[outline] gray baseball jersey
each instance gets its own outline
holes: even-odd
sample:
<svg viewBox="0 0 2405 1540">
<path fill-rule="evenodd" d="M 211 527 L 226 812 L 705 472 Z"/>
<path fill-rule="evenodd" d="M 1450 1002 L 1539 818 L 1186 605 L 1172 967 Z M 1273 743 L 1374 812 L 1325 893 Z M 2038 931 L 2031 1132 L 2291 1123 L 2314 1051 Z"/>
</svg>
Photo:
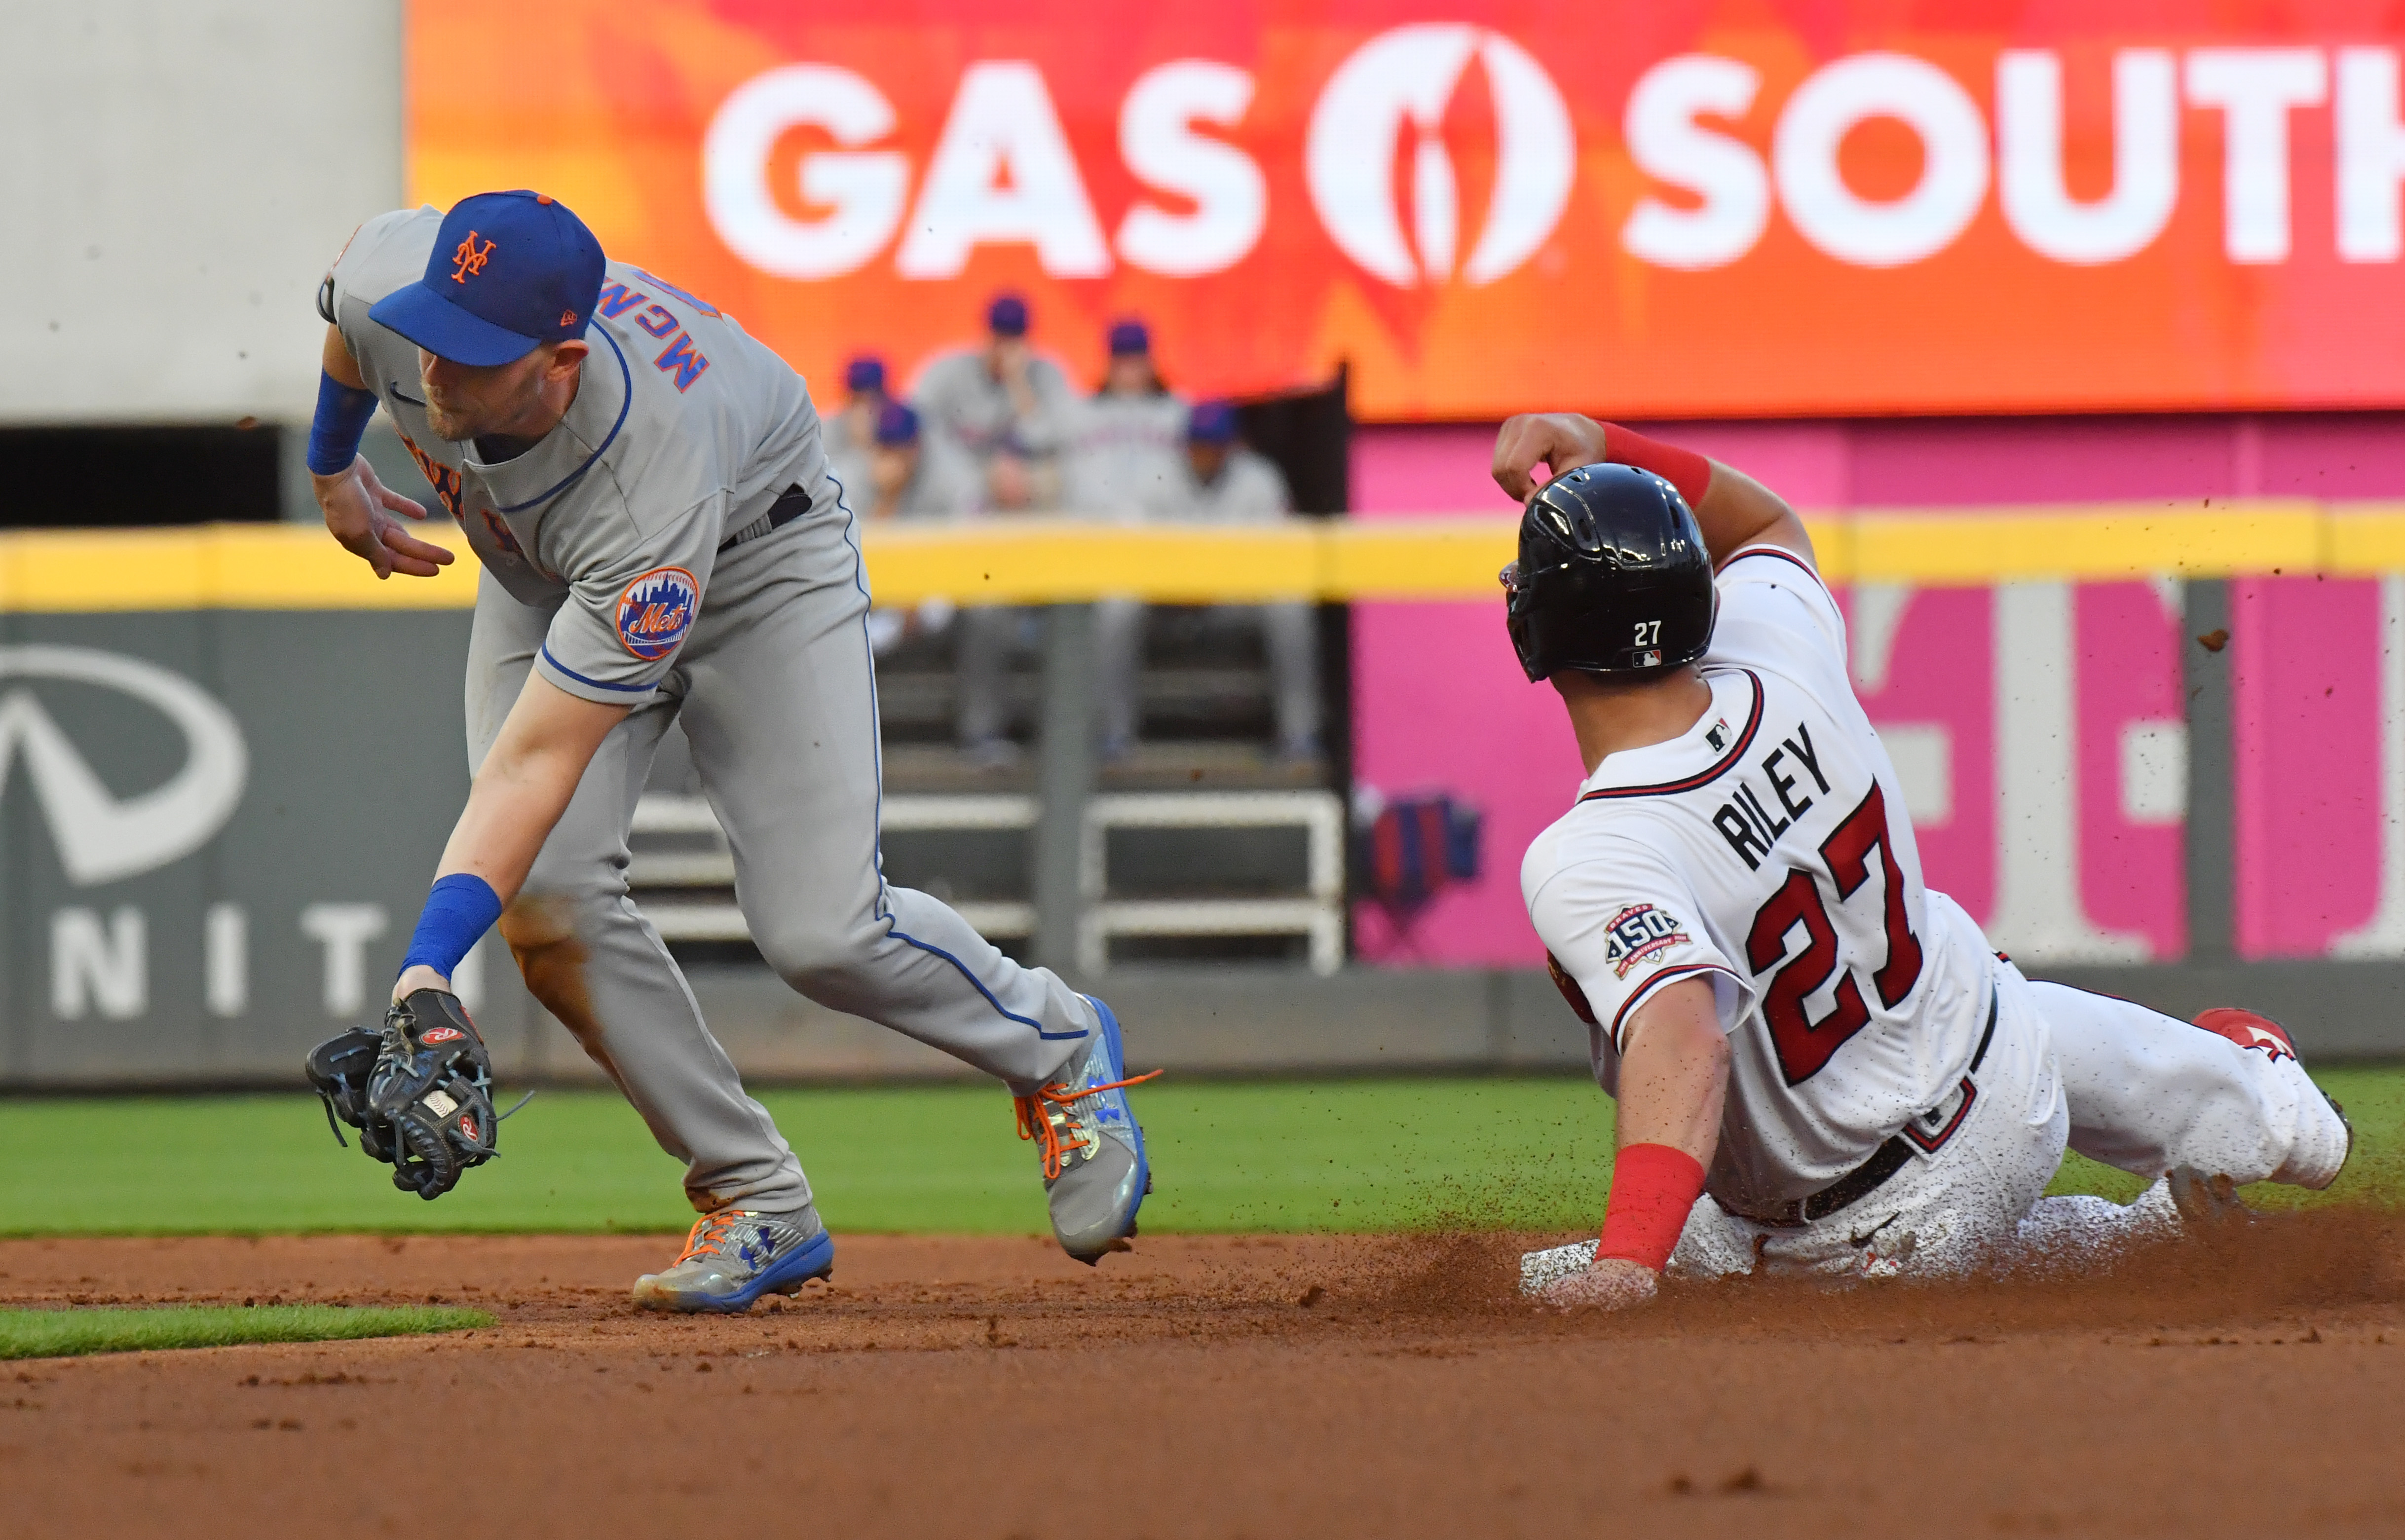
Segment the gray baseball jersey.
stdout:
<svg viewBox="0 0 2405 1540">
<path fill-rule="evenodd" d="M 981 348 L 943 355 L 929 363 L 919 378 L 910 401 L 921 416 L 927 448 L 949 463 L 948 470 L 964 480 L 979 479 L 979 471 L 990 455 L 1006 441 L 1015 441 L 1022 453 L 1036 459 L 1054 455 L 1062 448 L 1075 401 L 1065 376 L 1056 363 L 1038 356 L 1029 358 L 1027 377 L 1035 410 L 1021 415 L 1008 388 L 991 375 Z"/>
<path fill-rule="evenodd" d="M 826 475 L 820 420 L 795 371 L 709 306 L 624 263 L 610 263 L 577 397 L 560 426 L 523 455 L 498 466 L 429 433 L 415 347 L 368 318 L 374 301 L 422 275 L 440 217 L 431 208 L 386 216 L 364 226 L 333 272 L 337 322 L 365 372 L 485 566 L 470 641 L 466 691 L 471 763 L 482 763 L 532 674 L 581 697 L 632 707 L 598 749 L 513 908 L 513 945 L 568 949 L 574 967 L 528 966 L 527 982 L 685 1166 L 688 1195 L 702 1211 L 739 1203 L 786 1214 L 811 1197 L 795 1156 L 710 1034 L 659 932 L 628 899 L 628 827 L 662 735 L 681 723 L 736 862 L 736 897 L 762 957 L 802 994 L 909 1034 L 1028 1092 L 1084 1052 L 1093 1015 L 1057 975 L 1014 963 L 939 901 L 884 882 L 878 856 L 880 777 L 874 674 L 865 624 L 870 599 L 853 515 Z M 811 509 L 769 533 L 767 509 L 797 484 Z"/>
<path fill-rule="evenodd" d="M 518 457 L 488 466 L 471 443 L 450 443 L 432 434 L 426 416 L 416 346 L 370 319 L 373 304 L 422 276 L 443 216 L 428 206 L 382 216 L 362 227 L 332 270 L 334 317 L 362 372 L 485 568 L 521 604 L 556 609 L 533 666 L 561 691 L 593 701 L 633 706 L 650 697 L 701 613 L 716 554 L 728 539 L 757 524 L 788 488 L 801 487 L 817 513 L 834 506 L 819 419 L 801 377 L 726 315 L 626 263 L 609 262 L 577 394 L 559 427 Z"/>
<path fill-rule="evenodd" d="M 1290 512 L 1290 499 L 1285 480 L 1273 463 L 1252 450 L 1237 447 L 1231 454 L 1218 477 L 1209 483 L 1199 483 L 1188 470 L 1185 478 L 1188 497 L 1174 510 L 1182 517 L 1217 522 L 1241 523 L 1273 521 Z"/>
<path fill-rule="evenodd" d="M 847 408 L 823 417 L 823 438 L 830 471 L 850 506 L 864 511 L 871 500 L 874 445 L 870 440 L 855 436 L 854 427 L 873 427 L 873 411 L 865 426 Z"/>
<path fill-rule="evenodd" d="M 1161 393 L 1137 396 L 1098 395 L 1074 404 L 1065 469 L 1063 502 L 1074 514 L 1160 515 L 1175 512 L 1191 479 L 1184 464 L 1183 441 L 1189 413 L 1187 403 L 1172 394 Z"/>
</svg>

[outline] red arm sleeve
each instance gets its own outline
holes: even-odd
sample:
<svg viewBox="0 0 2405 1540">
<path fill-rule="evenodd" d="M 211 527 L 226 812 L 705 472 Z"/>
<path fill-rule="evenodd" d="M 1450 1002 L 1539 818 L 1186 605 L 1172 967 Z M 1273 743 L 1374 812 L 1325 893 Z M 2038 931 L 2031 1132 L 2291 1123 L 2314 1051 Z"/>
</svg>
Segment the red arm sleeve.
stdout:
<svg viewBox="0 0 2405 1540">
<path fill-rule="evenodd" d="M 1692 509 L 1699 505 L 1709 489 L 1712 474 L 1709 459 L 1698 453 L 1661 442 L 1617 424 L 1604 422 L 1606 455 L 1610 461 L 1649 470 L 1669 481 Z"/>
</svg>

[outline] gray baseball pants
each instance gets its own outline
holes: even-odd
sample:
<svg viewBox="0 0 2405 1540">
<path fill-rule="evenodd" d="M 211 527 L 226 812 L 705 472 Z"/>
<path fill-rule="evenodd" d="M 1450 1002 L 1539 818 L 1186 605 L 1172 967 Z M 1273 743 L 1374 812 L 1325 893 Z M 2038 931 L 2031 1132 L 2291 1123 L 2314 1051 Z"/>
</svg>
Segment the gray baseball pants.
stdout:
<svg viewBox="0 0 2405 1540">
<path fill-rule="evenodd" d="M 1290 755 L 1315 751 L 1321 731 L 1315 610 L 1309 603 L 1289 601 L 1257 605 L 1218 605 L 1205 609 L 1206 623 L 1215 628 L 1258 627 L 1263 635 L 1273 690 L 1274 719 L 1280 750 Z M 1105 599 L 1096 604 L 1096 666 L 1103 743 L 1108 748 L 1122 748 L 1137 741 L 1141 727 L 1141 679 L 1146 606 L 1141 600 Z"/>
<path fill-rule="evenodd" d="M 665 1151 L 687 1163 L 686 1195 L 699 1211 L 734 1204 L 783 1212 L 811 1201 L 797 1158 L 710 1032 L 660 936 L 627 897 L 627 829 L 663 735 L 673 721 L 683 725 L 702 787 L 733 847 L 737 897 L 761 954 L 793 987 L 818 1002 L 894 1028 L 1029 1093 L 1082 1053 L 1092 1024 L 1088 1007 L 1056 974 L 1012 962 L 939 900 L 884 882 L 879 847 L 881 756 L 872 660 L 864 620 L 870 606 L 851 519 L 842 512 L 808 517 L 719 555 L 697 623 L 661 690 L 608 735 L 500 927 L 532 991 L 627 1097 Z M 467 669 L 466 713 L 471 766 L 481 764 L 524 684 L 552 613 L 517 604 L 487 574 L 480 587 Z"/>
</svg>

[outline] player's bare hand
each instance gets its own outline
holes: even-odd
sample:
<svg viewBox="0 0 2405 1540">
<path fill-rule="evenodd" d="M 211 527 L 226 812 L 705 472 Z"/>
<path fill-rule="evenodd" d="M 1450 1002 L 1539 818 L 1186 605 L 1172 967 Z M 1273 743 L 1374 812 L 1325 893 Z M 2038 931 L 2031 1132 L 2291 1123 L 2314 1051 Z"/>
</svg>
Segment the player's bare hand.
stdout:
<svg viewBox="0 0 2405 1540">
<path fill-rule="evenodd" d="M 1540 1299 L 1558 1311 L 1622 1310 L 1652 1300 L 1659 1291 L 1659 1275 L 1642 1264 L 1617 1257 L 1597 1258 L 1588 1268 L 1548 1284 L 1537 1293 Z"/>
<path fill-rule="evenodd" d="M 455 560 L 453 552 L 415 537 L 397 515 L 422 521 L 428 515 L 425 507 L 385 487 L 363 455 L 344 471 L 333 476 L 312 475 L 313 488 L 330 531 L 341 545 L 370 564 L 380 581 L 396 573 L 430 578 Z"/>
<path fill-rule="evenodd" d="M 1491 471 L 1498 485 L 1516 501 L 1524 501 L 1546 480 L 1574 467 L 1598 462 L 1605 458 L 1605 428 L 1596 420 L 1573 413 L 1526 413 L 1506 419 L 1498 433 Z M 1540 464 L 1547 468 L 1547 475 L 1540 480 L 1534 469 Z"/>
</svg>

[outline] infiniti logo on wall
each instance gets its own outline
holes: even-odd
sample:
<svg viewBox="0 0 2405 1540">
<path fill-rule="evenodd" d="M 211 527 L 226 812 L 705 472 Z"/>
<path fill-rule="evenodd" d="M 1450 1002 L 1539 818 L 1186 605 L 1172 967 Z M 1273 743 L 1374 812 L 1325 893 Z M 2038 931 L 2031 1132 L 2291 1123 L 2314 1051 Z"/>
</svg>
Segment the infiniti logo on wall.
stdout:
<svg viewBox="0 0 2405 1540">
<path fill-rule="evenodd" d="M 184 763 L 163 784 L 119 800 L 30 690 L 18 688 L 0 693 L 0 795 L 12 786 L 21 759 L 69 880 L 81 887 L 126 878 L 168 864 L 201 847 L 225 825 L 241 799 L 248 766 L 240 725 L 219 702 L 188 679 L 154 665 L 118 653 L 63 645 L 0 646 L 0 680 L 48 678 L 122 692 L 171 720 L 184 738 Z"/>
<path fill-rule="evenodd" d="M 1492 192 L 1479 238 L 1460 273 L 1471 286 L 1491 283 L 1521 266 L 1551 236 L 1566 207 L 1575 175 L 1576 146 L 1569 114 L 1551 77 L 1525 49 L 1498 33 L 1465 24 L 1420 24 L 1385 32 L 1351 54 L 1329 79 L 1313 112 L 1306 147 L 1306 176 L 1314 203 L 1331 239 L 1360 267 L 1397 286 L 1443 282 L 1454 274 L 1459 226 L 1456 177 L 1442 132 L 1446 110 L 1473 56 L 1484 68 L 1496 118 L 1496 167 Z M 1413 231 L 1407 245 L 1396 206 L 1394 165 L 1399 129 L 1407 118 L 1414 132 L 1411 177 Z"/>
</svg>

